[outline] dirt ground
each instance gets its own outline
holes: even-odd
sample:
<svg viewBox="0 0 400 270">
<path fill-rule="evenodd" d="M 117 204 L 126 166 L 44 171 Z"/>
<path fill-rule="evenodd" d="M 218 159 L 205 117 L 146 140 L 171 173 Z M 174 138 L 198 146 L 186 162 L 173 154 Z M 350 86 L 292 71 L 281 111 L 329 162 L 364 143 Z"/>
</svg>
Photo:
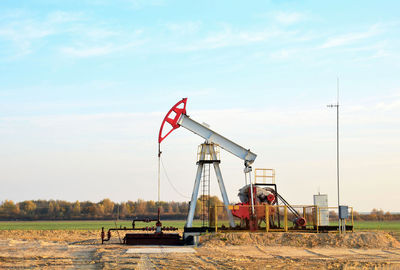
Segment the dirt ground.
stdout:
<svg viewBox="0 0 400 270">
<path fill-rule="evenodd" d="M 127 253 L 128 249 L 133 247 L 118 244 L 119 240 L 117 234 L 113 235 L 113 242 L 101 245 L 99 237 L 99 231 L 0 231 L 0 269 L 62 269 L 66 268 L 81 269 L 270 269 L 400 269 L 400 243 L 388 233 L 376 232 L 362 232 L 348 233 L 343 236 L 336 234 L 270 233 L 226 233 L 202 236 L 200 245 L 194 248 L 196 253 L 171 253 L 163 252 L 155 254 Z"/>
</svg>

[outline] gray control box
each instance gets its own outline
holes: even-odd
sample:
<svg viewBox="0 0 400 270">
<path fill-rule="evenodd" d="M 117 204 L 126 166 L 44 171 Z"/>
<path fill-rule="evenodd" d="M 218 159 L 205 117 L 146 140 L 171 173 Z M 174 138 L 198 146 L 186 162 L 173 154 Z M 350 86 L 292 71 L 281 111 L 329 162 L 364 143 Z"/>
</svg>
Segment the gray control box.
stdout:
<svg viewBox="0 0 400 270">
<path fill-rule="evenodd" d="M 339 206 L 339 218 L 342 219 L 348 219 L 349 217 L 349 215 L 348 206 Z"/>
</svg>

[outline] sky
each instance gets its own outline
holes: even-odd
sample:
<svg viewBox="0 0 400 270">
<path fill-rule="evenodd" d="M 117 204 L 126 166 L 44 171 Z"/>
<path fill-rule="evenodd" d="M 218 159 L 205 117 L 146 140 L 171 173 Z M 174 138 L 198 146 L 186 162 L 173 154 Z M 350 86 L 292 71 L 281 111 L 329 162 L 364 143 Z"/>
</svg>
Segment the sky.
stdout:
<svg viewBox="0 0 400 270">
<path fill-rule="evenodd" d="M 195 121 L 208 123 L 213 130 L 258 154 L 253 168 L 275 168 L 276 182 L 281 195 L 291 204 L 313 204 L 313 194 L 328 194 L 329 205 L 337 206 L 336 169 L 336 112 L 326 106 L 336 102 L 337 76 L 340 89 L 340 201 L 360 212 L 378 208 L 388 211 L 400 211 L 400 22 L 398 1 L 234 1 L 100 0 L 58 1 L 50 0 L 22 1 L 2 0 L 0 4 L 0 181 L 0 200 L 58 199 L 72 201 L 111 199 L 118 202 L 138 199 L 157 200 L 157 136 L 163 118 L 170 108 L 183 97 L 188 97 L 187 112 Z M 192 192 L 196 168 L 197 146 L 203 142 L 202 138 L 180 127 L 161 143 L 164 168 L 161 177 L 161 200 L 188 201 Z M 237 190 L 244 185 L 243 161 L 221 150 L 221 168 L 230 201 L 238 202 Z M 216 179 L 212 176 L 212 193 L 219 195 Z"/>
</svg>

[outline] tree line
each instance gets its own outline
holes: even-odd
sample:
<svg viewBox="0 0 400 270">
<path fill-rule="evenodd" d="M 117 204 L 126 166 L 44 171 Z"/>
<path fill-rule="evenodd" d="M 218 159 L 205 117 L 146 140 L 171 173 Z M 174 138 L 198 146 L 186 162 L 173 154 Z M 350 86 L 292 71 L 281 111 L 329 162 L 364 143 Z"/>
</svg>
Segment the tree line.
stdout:
<svg viewBox="0 0 400 270">
<path fill-rule="evenodd" d="M 396 221 L 400 220 L 400 213 L 391 213 L 387 210 L 386 212 L 381 209 L 374 209 L 376 208 L 372 209 L 370 213 L 360 213 L 356 211 L 353 212 L 353 216 L 354 220 L 359 221 L 389 221 L 396 220 Z M 329 215 L 330 220 L 337 220 L 338 216 L 336 212 L 330 210 Z"/>
<path fill-rule="evenodd" d="M 60 200 L 31 200 L 15 203 L 11 200 L 7 200 L 0 202 L 0 220 L 95 220 L 130 219 L 135 217 L 140 218 L 157 218 L 158 208 L 157 202 L 151 200 L 147 201 L 141 199 L 119 203 L 115 203 L 109 199 L 104 199 L 99 202 L 95 203 L 88 201 L 78 202 L 80 201 L 71 202 Z M 189 206 L 189 202 L 168 202 L 162 201 L 160 204 L 160 212 L 163 219 L 185 219 L 187 215 Z M 353 214 L 354 220 L 377 221 L 381 221 L 400 220 L 400 214 L 387 212 L 380 209 L 373 209 L 369 214 L 361 214 L 355 211 Z M 195 214 L 195 218 L 200 218 L 203 213 L 202 208 L 203 201 L 200 196 L 197 202 Z M 223 205 L 217 196 L 212 196 L 210 199 L 210 206 L 219 205 Z M 221 218 L 225 216 L 224 208 L 218 208 L 218 214 Z M 331 211 L 329 217 L 333 220 L 337 220 L 337 213 Z"/>
<path fill-rule="evenodd" d="M 0 220 L 95 220 L 130 219 L 134 217 L 141 218 L 153 218 L 157 217 L 158 211 L 158 206 L 157 202 L 151 200 L 147 201 L 140 199 L 136 201 L 130 201 L 119 203 L 114 202 L 109 199 L 104 199 L 99 202 L 95 203 L 88 201 L 78 202 L 80 201 L 71 202 L 60 200 L 31 200 L 15 203 L 11 200 L 5 200 L 0 203 Z M 185 219 L 187 215 L 189 206 L 189 202 L 170 202 L 160 201 L 160 212 L 163 219 Z M 201 214 L 201 199 L 199 199 L 196 208 L 195 217 L 199 218 Z M 212 205 L 220 205 L 223 203 L 215 196 L 209 198 Z"/>
</svg>

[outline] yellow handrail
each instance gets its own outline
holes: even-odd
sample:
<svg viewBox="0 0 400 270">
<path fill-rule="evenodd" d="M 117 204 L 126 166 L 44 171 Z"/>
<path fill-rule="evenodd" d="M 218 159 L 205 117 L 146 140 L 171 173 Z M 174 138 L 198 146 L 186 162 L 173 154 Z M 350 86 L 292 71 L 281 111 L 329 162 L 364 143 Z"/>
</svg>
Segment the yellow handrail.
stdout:
<svg viewBox="0 0 400 270">
<path fill-rule="evenodd" d="M 284 209 L 284 227 L 286 233 L 288 230 L 287 214 L 287 207 L 285 204 Z"/>
<path fill-rule="evenodd" d="M 266 208 L 265 212 L 266 218 L 266 232 L 269 232 L 269 206 L 267 205 L 264 207 Z"/>
<path fill-rule="evenodd" d="M 218 222 L 217 224 L 218 220 L 218 215 L 217 206 L 214 207 L 215 211 L 215 232 L 219 231 L 218 230 Z"/>
</svg>

